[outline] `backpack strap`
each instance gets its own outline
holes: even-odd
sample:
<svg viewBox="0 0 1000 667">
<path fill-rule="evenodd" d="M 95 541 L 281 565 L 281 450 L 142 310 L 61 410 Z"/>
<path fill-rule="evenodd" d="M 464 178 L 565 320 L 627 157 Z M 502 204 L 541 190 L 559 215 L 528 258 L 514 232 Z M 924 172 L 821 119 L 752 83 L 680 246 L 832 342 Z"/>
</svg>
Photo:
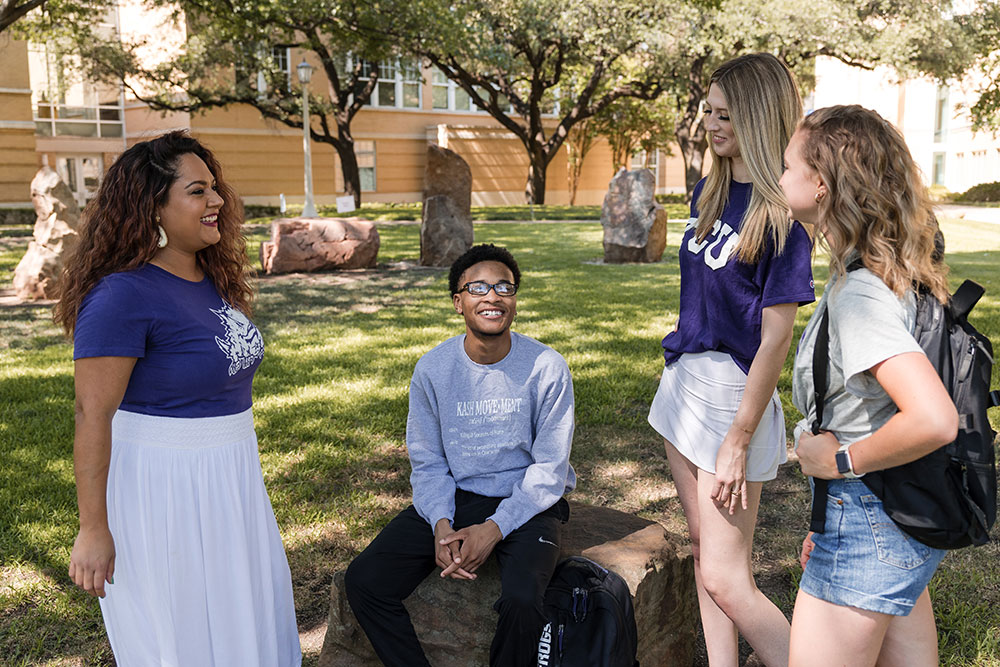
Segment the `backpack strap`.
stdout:
<svg viewBox="0 0 1000 667">
<path fill-rule="evenodd" d="M 983 295 L 985 291 L 982 286 L 970 280 L 965 280 L 951 297 L 949 306 L 953 315 L 957 319 L 964 320 Z"/>
<path fill-rule="evenodd" d="M 812 423 L 811 430 L 814 435 L 819 434 L 822 429 L 825 396 L 828 384 L 829 354 L 829 309 L 825 308 L 817 333 L 813 354 L 812 366 L 814 387 L 813 391 L 815 411 L 815 418 Z M 828 479 L 813 478 L 814 488 L 810 524 L 810 531 L 817 533 L 825 532 L 826 502 Z"/>
<path fill-rule="evenodd" d="M 1000 390 L 994 390 L 989 393 L 990 403 L 988 407 L 995 407 L 1000 406 Z"/>
<path fill-rule="evenodd" d="M 812 370 L 813 370 L 815 418 L 812 423 L 811 430 L 814 435 L 819 434 L 822 429 L 825 395 L 828 387 L 829 355 L 829 300 L 826 306 L 817 333 L 813 354 Z M 809 530 L 816 533 L 825 533 L 826 499 L 829 479 L 813 478 L 814 486 Z M 845 268 L 848 273 L 865 267 L 860 257 L 857 257 Z"/>
</svg>

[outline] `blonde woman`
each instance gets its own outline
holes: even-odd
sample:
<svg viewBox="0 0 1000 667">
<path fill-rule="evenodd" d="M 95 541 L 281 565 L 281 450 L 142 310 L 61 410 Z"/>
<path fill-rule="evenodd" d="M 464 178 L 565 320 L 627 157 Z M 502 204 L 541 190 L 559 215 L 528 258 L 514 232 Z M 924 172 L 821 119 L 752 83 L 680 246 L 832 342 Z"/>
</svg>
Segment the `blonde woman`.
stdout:
<svg viewBox="0 0 1000 667">
<path fill-rule="evenodd" d="M 751 569 L 752 542 L 763 482 L 775 478 L 778 465 L 786 460 L 784 417 L 775 387 L 789 348 L 797 306 L 814 300 L 811 270 L 811 239 L 803 226 L 787 218 L 787 204 L 778 183 L 782 170 L 782 153 L 801 116 L 801 103 L 793 76 L 779 60 L 768 54 L 752 54 L 728 61 L 712 74 L 704 122 L 709 132 L 713 161 L 709 175 L 694 188 L 690 218 L 680 249 L 681 288 L 678 327 L 663 340 L 666 366 L 649 414 L 649 422 L 664 439 L 666 452 L 692 540 L 700 611 L 709 660 L 713 666 L 738 666 L 738 630 L 767 665 L 786 665 L 790 624 L 780 610 L 756 588 Z"/>
<path fill-rule="evenodd" d="M 946 268 L 936 257 L 935 238 L 938 229 L 920 176 L 900 133 L 876 113 L 855 105 L 820 109 L 805 119 L 786 150 L 787 170 L 781 180 L 793 217 L 815 223 L 831 254 L 831 278 L 797 349 L 792 400 L 810 424 L 815 415 L 812 360 L 824 312 L 829 312 L 829 360 L 822 433 L 814 436 L 806 429 L 798 439 L 798 454 L 804 474 L 829 480 L 825 532 L 807 536 L 802 550 L 803 575 L 793 614 L 790 664 L 800 666 L 836 665 L 929 667 L 938 665 L 935 626 L 927 586 L 944 553 L 908 537 L 891 521 L 864 482 L 864 473 L 908 463 L 955 439 L 959 417 L 946 389 L 913 336 L 916 312 L 914 285 L 924 285 L 942 304 L 948 300 Z M 845 270 L 858 258 L 864 268 Z"/>
</svg>

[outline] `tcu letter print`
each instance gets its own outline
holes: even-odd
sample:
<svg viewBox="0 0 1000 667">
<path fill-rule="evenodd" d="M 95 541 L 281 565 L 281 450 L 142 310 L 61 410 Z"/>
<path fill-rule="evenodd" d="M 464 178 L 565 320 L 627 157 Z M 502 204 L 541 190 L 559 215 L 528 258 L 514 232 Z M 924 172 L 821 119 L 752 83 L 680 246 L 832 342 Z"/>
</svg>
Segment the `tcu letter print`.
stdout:
<svg viewBox="0 0 1000 667">
<path fill-rule="evenodd" d="M 739 242 L 740 236 L 728 224 L 724 224 L 720 219 L 714 223 L 711 232 L 699 243 L 693 233 L 687 244 L 688 251 L 696 255 L 704 251 L 703 257 L 706 265 L 713 270 L 717 270 L 726 265 L 731 254 Z M 685 229 L 694 229 L 697 219 L 690 218 Z"/>
</svg>

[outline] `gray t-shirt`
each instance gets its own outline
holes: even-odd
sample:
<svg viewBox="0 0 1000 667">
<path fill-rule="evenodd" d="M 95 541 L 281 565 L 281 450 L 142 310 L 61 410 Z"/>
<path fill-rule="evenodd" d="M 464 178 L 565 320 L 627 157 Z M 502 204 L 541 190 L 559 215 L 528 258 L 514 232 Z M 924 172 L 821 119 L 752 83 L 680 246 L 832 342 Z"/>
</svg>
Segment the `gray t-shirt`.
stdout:
<svg viewBox="0 0 1000 667">
<path fill-rule="evenodd" d="M 486 366 L 473 362 L 464 351 L 465 334 L 448 339 L 424 355 L 417 364 L 411 381 L 406 440 L 412 467 L 413 507 L 433 527 L 441 518 L 454 519 L 456 488 L 486 496 L 503 498 L 492 518 L 505 537 L 536 515 L 548 509 L 576 484 L 575 474 L 569 460 L 574 427 L 574 400 L 571 376 L 564 358 L 553 349 L 531 338 L 511 332 L 511 349 L 503 360 Z"/>
<path fill-rule="evenodd" d="M 846 444 L 863 439 L 883 426 L 897 411 L 895 404 L 869 371 L 875 365 L 899 354 L 922 351 L 914 337 L 916 306 L 915 294 L 910 290 L 900 299 L 876 276 L 865 268 L 846 273 L 842 286 L 837 288 L 838 276 L 833 276 L 804 331 L 796 353 L 793 378 L 793 403 L 806 418 L 796 427 L 796 445 L 800 428 L 809 432 L 815 415 L 812 364 L 817 333 L 824 311 L 829 307 L 829 383 L 825 396 L 823 429 L 833 432 L 839 442 Z"/>
</svg>

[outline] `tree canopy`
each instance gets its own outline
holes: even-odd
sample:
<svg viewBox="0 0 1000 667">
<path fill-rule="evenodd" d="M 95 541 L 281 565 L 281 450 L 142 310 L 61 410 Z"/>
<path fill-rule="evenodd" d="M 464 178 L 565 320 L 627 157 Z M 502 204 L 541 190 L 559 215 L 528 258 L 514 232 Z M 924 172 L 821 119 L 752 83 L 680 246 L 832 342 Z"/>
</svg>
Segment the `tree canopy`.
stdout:
<svg viewBox="0 0 1000 667">
<path fill-rule="evenodd" d="M 184 21 L 188 36 L 182 52 L 152 65 L 142 54 L 150 43 L 128 40 L 79 44 L 93 75 L 122 83 L 132 95 L 155 110 L 196 112 L 238 104 L 251 105 L 264 117 L 295 128 L 303 128 L 302 97 L 296 78 L 288 73 L 295 66 L 276 57 L 274 48 L 297 47 L 306 51 L 325 76 L 325 87 L 311 83 L 309 131 L 313 140 L 334 147 L 340 160 L 345 190 L 360 204 L 360 179 L 351 122 L 372 96 L 379 78 L 379 60 L 395 57 L 399 50 L 383 35 L 364 28 L 386 20 L 378 3 L 348 0 L 296 0 L 280 3 L 257 0 L 234 2 L 227 0 L 145 0 L 148 8 L 170 8 L 174 20 Z"/>
<path fill-rule="evenodd" d="M 690 195 L 701 174 L 707 142 L 699 111 L 707 90 L 711 72 L 724 61 L 745 53 L 765 51 L 775 54 L 795 72 L 802 88 L 807 91 L 813 87 L 813 63 L 817 56 L 829 56 L 852 66 L 870 69 L 882 64 L 893 67 L 904 75 L 927 74 L 946 76 L 964 72 L 970 65 L 970 31 L 963 28 L 962 19 L 951 13 L 951 0 L 929 0 L 925 2 L 871 2 L 867 0 L 818 0 L 808 3 L 789 3 L 784 0 L 723 0 L 718 2 L 688 4 L 687 31 L 676 43 L 669 80 L 673 82 L 677 105 L 676 138 L 685 161 L 687 190 Z"/>
<path fill-rule="evenodd" d="M 486 111 L 520 140 L 526 150 L 529 164 L 525 193 L 528 203 L 545 203 L 546 168 L 563 144 L 574 125 L 598 113 L 620 98 L 655 99 L 664 90 L 665 54 L 676 47 L 673 43 L 675 13 L 669 3 L 640 0 L 578 0 L 572 3 L 561 0 L 457 0 L 428 20 L 419 16 L 400 35 L 410 50 L 426 58 L 471 97 L 475 104 Z"/>
</svg>

